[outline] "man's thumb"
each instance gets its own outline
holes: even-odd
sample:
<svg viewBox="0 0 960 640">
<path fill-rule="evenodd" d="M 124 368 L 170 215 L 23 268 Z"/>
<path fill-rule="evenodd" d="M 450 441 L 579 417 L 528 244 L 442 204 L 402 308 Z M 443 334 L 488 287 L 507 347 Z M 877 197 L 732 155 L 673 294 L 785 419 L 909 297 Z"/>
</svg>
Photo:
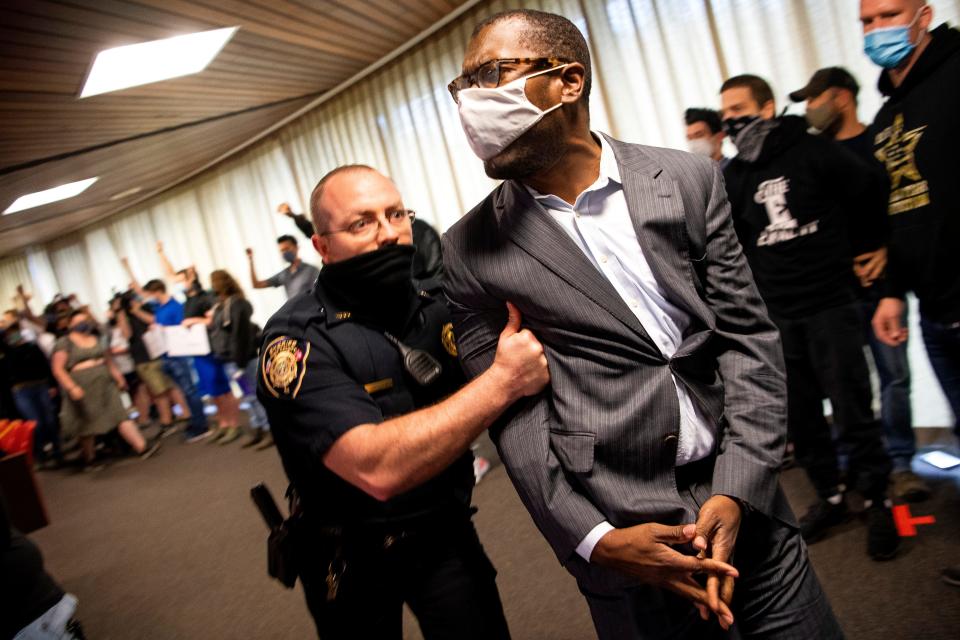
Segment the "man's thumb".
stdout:
<svg viewBox="0 0 960 640">
<path fill-rule="evenodd" d="M 502 332 L 502 335 L 512 335 L 520 331 L 522 318 L 520 312 L 513 304 L 508 301 L 506 303 L 508 314 L 507 322 Z"/>
<path fill-rule="evenodd" d="M 696 525 L 692 524 L 670 526 L 664 525 L 660 525 L 656 533 L 660 542 L 671 544 L 688 543 L 696 536 Z"/>
</svg>

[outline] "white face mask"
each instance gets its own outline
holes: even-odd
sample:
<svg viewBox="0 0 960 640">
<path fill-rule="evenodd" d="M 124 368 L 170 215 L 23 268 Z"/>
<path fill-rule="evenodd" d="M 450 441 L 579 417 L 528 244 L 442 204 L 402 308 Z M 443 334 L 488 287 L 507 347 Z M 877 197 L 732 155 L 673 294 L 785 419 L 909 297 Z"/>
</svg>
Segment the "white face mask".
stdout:
<svg viewBox="0 0 960 640">
<path fill-rule="evenodd" d="M 565 64 L 522 77 L 496 88 L 470 88 L 459 90 L 458 104 L 461 123 L 472 150 L 483 161 L 494 157 L 536 124 L 546 115 L 562 106 L 562 102 L 543 111 L 531 102 L 525 94 L 525 82 L 530 78 L 569 66 Z"/>
<path fill-rule="evenodd" d="M 714 154 L 714 145 L 708 138 L 699 138 L 698 139 L 688 140 L 687 144 L 689 152 L 694 154 L 712 158 Z"/>
</svg>

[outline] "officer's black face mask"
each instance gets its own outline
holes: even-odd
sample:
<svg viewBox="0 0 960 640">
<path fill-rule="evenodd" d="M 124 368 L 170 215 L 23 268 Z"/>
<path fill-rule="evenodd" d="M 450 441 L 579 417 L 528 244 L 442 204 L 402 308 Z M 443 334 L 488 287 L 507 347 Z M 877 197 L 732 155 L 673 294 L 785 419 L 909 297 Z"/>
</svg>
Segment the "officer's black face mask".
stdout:
<svg viewBox="0 0 960 640">
<path fill-rule="evenodd" d="M 339 304 L 358 318 L 372 322 L 385 329 L 400 332 L 408 319 L 417 297 L 412 280 L 412 266 L 415 249 L 413 245 L 394 244 L 349 259 L 326 265 L 321 271 L 320 278 L 325 290 Z"/>
</svg>

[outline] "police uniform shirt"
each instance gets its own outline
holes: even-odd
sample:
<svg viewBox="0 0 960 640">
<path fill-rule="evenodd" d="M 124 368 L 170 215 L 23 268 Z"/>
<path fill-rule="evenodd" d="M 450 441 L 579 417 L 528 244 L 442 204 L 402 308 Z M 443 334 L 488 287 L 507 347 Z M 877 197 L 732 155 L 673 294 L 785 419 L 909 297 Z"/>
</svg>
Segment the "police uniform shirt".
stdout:
<svg viewBox="0 0 960 640">
<path fill-rule="evenodd" d="M 261 350 L 258 396 L 267 411 L 273 435 L 287 475 L 299 493 L 308 517 L 318 523 L 332 525 L 397 521 L 446 510 L 467 510 L 473 488 L 472 455 L 468 452 L 431 481 L 387 501 L 379 501 L 331 472 L 321 460 L 338 438 L 357 425 L 378 423 L 438 402 L 463 386 L 465 379 L 456 357 L 456 348 L 448 311 L 443 303 L 422 292 L 416 303 L 416 310 L 399 339 L 406 346 L 428 352 L 442 365 L 442 374 L 428 386 L 422 388 L 405 371 L 399 349 L 387 339 L 380 329 L 360 322 L 349 310 L 332 303 L 318 280 L 312 291 L 289 300 L 266 324 Z"/>
</svg>

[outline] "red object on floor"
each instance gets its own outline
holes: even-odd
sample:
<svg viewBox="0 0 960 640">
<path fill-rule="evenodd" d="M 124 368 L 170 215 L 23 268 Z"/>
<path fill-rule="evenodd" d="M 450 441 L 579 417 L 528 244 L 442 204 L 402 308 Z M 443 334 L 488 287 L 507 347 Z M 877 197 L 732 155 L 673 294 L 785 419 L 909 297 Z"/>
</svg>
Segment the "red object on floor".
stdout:
<svg viewBox="0 0 960 640">
<path fill-rule="evenodd" d="M 933 524 L 937 521 L 934 516 L 912 516 L 909 505 L 893 505 L 893 517 L 900 537 L 912 537 L 917 535 L 917 530 L 916 525 L 924 525 Z"/>
<path fill-rule="evenodd" d="M 8 420 L 0 420 L 0 450 L 7 455 L 14 455 L 20 453 L 26 453 L 28 462 L 32 467 L 33 459 L 33 436 L 36 425 L 36 421 Z"/>
</svg>

